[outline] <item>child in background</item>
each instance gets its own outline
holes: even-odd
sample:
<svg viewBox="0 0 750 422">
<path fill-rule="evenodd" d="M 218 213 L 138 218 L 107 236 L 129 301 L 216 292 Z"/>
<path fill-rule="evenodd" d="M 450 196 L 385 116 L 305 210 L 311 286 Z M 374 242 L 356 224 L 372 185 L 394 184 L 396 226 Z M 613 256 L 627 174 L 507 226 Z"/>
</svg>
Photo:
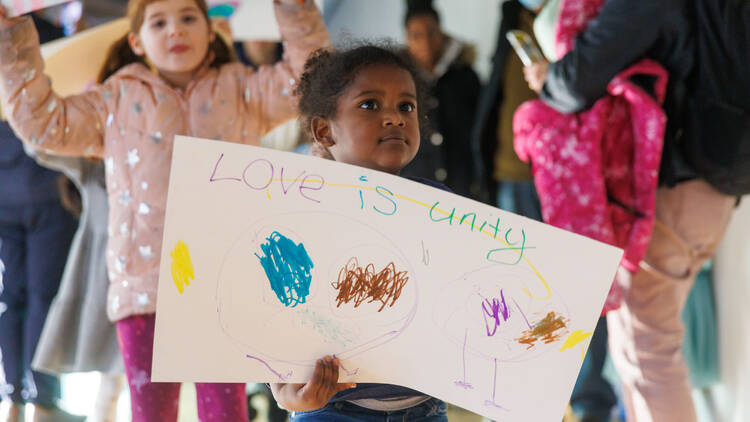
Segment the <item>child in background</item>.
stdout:
<svg viewBox="0 0 750 422">
<path fill-rule="evenodd" d="M 104 166 L 102 162 L 76 157 L 61 157 L 34 150 L 35 158 L 39 164 L 66 174 L 68 182 L 61 187 L 61 198 L 64 205 L 79 218 L 79 226 L 73 239 L 58 293 L 52 303 L 32 363 L 32 369 L 56 375 L 96 371 L 102 373 L 93 412 L 87 416 L 86 422 L 115 422 L 117 399 L 124 385 L 124 369 L 115 327 L 106 317 L 107 289 L 109 284 L 106 267 L 107 221 L 109 210 L 106 191 Z"/>
<path fill-rule="evenodd" d="M 472 158 L 471 133 L 480 90 L 480 81 L 472 67 L 476 52 L 474 47 L 444 32 L 439 13 L 433 6 L 433 0 L 406 0 L 407 9 L 404 24 L 408 52 L 418 65 L 429 86 L 428 116 L 432 133 L 422 132 L 423 139 L 418 155 L 401 174 L 432 178 L 446 185 L 457 194 L 467 197 L 476 197 L 478 192 L 472 190 L 476 171 Z"/>
<path fill-rule="evenodd" d="M 205 0 L 130 0 L 128 10 L 132 31 L 113 45 L 100 78 L 105 81 L 82 94 L 61 99 L 52 92 L 45 74 L 35 31 L 28 18 L 9 19 L 0 12 L 0 74 L 3 108 L 22 139 L 37 148 L 60 155 L 87 156 L 104 159 L 110 209 L 107 260 L 110 283 L 107 309 L 110 320 L 115 321 L 130 387 L 133 421 L 176 421 L 180 384 L 150 382 L 157 284 L 173 138 L 177 134 L 255 144 L 268 130 L 296 115 L 296 99 L 292 94 L 309 52 L 329 45 L 329 38 L 320 14 L 312 0 L 275 0 L 275 10 L 282 36 L 287 42 L 285 59 L 276 65 L 255 70 L 231 61 L 230 50 L 210 27 Z M 248 421 L 244 384 L 206 384 L 197 385 L 199 419 L 203 421 Z"/>
<path fill-rule="evenodd" d="M 300 111 L 303 127 L 311 132 L 318 155 L 329 155 L 335 160 L 397 175 L 416 156 L 420 141 L 420 123 L 424 122 L 424 108 L 418 108 L 425 93 L 413 64 L 390 50 L 373 46 L 364 46 L 341 52 L 319 52 L 308 61 L 298 89 L 300 96 Z M 338 384 L 338 359 L 326 357 L 317 362 L 311 380 L 305 384 L 278 383 L 271 386 L 276 401 L 292 412 L 291 421 L 330 421 L 337 422 L 394 420 L 431 422 L 446 421 L 446 403 L 405 387 L 383 384 Z M 436 183 L 423 181 L 431 186 L 446 188 Z"/>
</svg>

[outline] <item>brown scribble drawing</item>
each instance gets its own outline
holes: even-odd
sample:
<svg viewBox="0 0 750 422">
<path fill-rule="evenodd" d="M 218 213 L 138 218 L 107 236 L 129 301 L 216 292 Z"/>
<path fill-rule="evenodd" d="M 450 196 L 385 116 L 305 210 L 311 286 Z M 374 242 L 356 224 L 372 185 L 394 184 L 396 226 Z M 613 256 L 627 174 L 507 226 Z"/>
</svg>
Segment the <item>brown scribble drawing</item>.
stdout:
<svg viewBox="0 0 750 422">
<path fill-rule="evenodd" d="M 377 301 L 381 303 L 378 313 L 387 306 L 392 307 L 400 296 L 402 291 L 408 280 L 407 271 L 397 272 L 393 262 L 389 263 L 386 267 L 376 274 L 374 264 L 369 264 L 363 269 L 359 264 L 357 259 L 353 256 L 340 271 L 337 282 L 330 284 L 338 291 L 337 300 L 337 307 L 353 302 L 355 308 L 364 302 L 371 303 Z"/>
<path fill-rule="evenodd" d="M 534 324 L 532 329 L 524 331 L 521 338 L 516 339 L 519 343 L 528 345 L 527 349 L 531 349 L 535 345 L 537 341 L 541 341 L 547 344 L 551 343 L 560 339 L 563 334 L 565 334 L 566 322 L 564 318 L 555 314 L 555 312 L 549 312 L 543 319 Z"/>
</svg>

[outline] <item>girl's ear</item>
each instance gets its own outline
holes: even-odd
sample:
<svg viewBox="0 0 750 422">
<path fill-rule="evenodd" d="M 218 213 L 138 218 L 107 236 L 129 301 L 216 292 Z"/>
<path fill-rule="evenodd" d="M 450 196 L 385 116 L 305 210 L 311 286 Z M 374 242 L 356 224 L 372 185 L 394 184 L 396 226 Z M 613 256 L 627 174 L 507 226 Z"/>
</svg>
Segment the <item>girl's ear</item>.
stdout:
<svg viewBox="0 0 750 422">
<path fill-rule="evenodd" d="M 317 116 L 312 118 L 311 123 L 311 133 L 313 138 L 315 142 L 317 142 L 326 147 L 334 146 L 335 142 L 332 136 L 332 132 L 330 123 L 329 119 Z"/>
<path fill-rule="evenodd" d="M 145 51 L 142 44 L 139 35 L 132 33 L 128 33 L 128 43 L 130 47 L 134 54 L 141 56 L 145 55 Z"/>
</svg>

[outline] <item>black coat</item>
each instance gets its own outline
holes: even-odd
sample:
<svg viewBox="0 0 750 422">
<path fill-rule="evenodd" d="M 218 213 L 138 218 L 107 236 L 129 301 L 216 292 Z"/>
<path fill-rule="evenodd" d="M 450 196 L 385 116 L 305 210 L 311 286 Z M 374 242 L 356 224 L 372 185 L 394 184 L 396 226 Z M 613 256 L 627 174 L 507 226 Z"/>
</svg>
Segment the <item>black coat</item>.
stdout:
<svg viewBox="0 0 750 422">
<path fill-rule="evenodd" d="M 402 175 L 436 180 L 446 185 L 454 192 L 462 196 L 471 197 L 472 186 L 475 172 L 470 139 L 471 130 L 480 88 L 480 83 L 478 77 L 472 68 L 467 47 L 464 47 L 464 51 L 453 61 L 445 73 L 430 85 L 428 107 L 429 130 L 422 134 L 419 151 L 415 159 L 401 171 Z"/>
</svg>

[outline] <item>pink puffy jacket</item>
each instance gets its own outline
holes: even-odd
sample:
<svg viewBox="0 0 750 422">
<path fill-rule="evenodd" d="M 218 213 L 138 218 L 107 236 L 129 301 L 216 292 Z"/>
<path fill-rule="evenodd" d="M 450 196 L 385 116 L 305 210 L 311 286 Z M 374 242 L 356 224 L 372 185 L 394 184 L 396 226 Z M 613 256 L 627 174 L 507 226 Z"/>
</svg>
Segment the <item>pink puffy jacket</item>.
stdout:
<svg viewBox="0 0 750 422">
<path fill-rule="evenodd" d="M 0 33 L 0 79 L 3 107 L 13 127 L 23 140 L 54 154 L 97 157 L 104 160 L 110 209 L 107 260 L 110 282 L 107 308 L 110 319 L 116 321 L 132 315 L 154 313 L 156 308 L 156 296 L 173 138 L 176 134 L 258 145 L 261 136 L 277 125 L 296 116 L 297 104 L 293 92 L 308 56 L 313 51 L 330 45 L 328 33 L 314 1 L 309 0 L 302 5 L 276 4 L 275 11 L 282 37 L 286 42 L 284 59 L 278 64 L 253 70 L 238 63 L 226 64 L 217 69 L 208 66 L 209 57 L 197 76 L 184 91 L 176 90 L 142 64 L 131 64 L 120 70 L 103 83 L 80 95 L 62 98 L 51 91 L 49 79 L 44 75 L 37 34 L 31 20 L 27 18 Z"/>
</svg>

